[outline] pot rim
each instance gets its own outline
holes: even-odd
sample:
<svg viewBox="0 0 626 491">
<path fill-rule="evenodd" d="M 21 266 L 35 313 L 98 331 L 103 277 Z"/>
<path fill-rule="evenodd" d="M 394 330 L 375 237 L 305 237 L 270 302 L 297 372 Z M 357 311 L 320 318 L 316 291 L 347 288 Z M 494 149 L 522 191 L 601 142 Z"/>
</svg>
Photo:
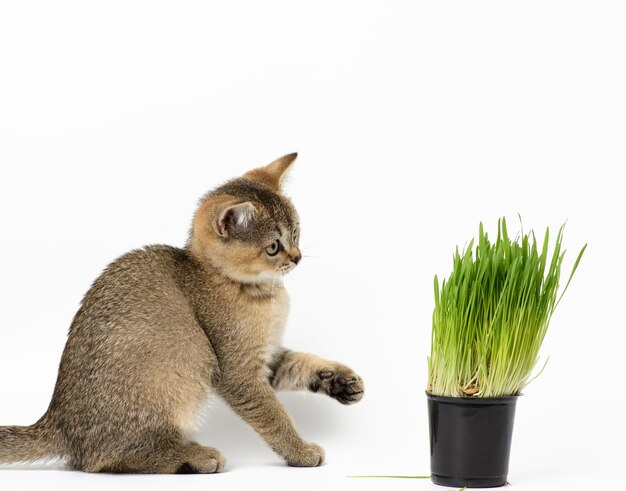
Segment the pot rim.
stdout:
<svg viewBox="0 0 626 491">
<path fill-rule="evenodd" d="M 499 397 L 460 397 L 440 396 L 434 395 L 425 390 L 427 398 L 437 402 L 474 405 L 481 405 L 498 403 L 501 404 L 515 404 L 518 398 L 522 396 L 523 394 Z"/>
</svg>

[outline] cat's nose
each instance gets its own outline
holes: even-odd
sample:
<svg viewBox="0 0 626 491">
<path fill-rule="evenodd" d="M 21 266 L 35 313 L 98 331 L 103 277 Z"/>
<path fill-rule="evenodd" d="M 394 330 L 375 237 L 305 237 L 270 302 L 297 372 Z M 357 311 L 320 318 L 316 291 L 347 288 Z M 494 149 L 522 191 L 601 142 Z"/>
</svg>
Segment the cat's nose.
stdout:
<svg viewBox="0 0 626 491">
<path fill-rule="evenodd" d="M 291 258 L 292 261 L 297 265 L 300 261 L 302 257 L 301 253 L 298 252 L 297 254 L 292 257 Z"/>
</svg>

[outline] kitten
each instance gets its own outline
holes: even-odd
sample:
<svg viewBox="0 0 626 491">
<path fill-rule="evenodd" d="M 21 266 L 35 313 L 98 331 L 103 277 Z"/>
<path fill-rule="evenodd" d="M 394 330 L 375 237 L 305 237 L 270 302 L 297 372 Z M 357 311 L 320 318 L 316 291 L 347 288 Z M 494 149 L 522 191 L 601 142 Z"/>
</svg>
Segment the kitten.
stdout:
<svg viewBox="0 0 626 491">
<path fill-rule="evenodd" d="M 67 458 L 69 466 L 88 472 L 176 473 L 187 472 L 211 473 L 221 471 L 226 461 L 219 451 L 188 440 L 185 435 L 194 427 L 198 410 L 209 394 L 219 394 L 290 466 L 319 466 L 324 460 L 324 450 L 316 444 L 303 441 L 274 390 L 305 390 L 324 393 L 346 405 L 359 401 L 363 395 L 363 380 L 346 366 L 308 354 L 294 352 L 280 346 L 288 310 L 288 297 L 280 277 L 293 269 L 300 261 L 298 216 L 290 200 L 281 191 L 281 179 L 296 157 L 295 152 L 232 180 L 205 195 L 200 201 L 185 249 L 161 245 L 150 246 L 127 253 L 109 265 L 86 294 L 70 328 L 53 396 L 47 412 L 32 427 L 0 426 L 0 463 L 26 461 L 55 456 Z"/>
</svg>

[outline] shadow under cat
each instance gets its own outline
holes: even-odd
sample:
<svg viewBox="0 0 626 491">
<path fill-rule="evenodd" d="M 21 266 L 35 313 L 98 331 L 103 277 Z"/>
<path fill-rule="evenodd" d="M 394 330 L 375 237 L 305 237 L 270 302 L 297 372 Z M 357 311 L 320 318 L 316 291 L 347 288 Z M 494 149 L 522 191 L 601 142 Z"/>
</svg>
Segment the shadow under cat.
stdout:
<svg viewBox="0 0 626 491">
<path fill-rule="evenodd" d="M 231 471 L 243 466 L 273 464 L 284 466 L 282 459 L 269 449 L 260 436 L 234 413 L 221 399 L 215 397 L 209 401 L 202 417 L 201 428 L 193 437 L 202 444 L 218 447 L 224 454 L 227 460 L 225 471 Z M 308 394 L 294 393 L 280 393 L 279 398 L 291 414 L 296 425 L 303 435 L 311 439 L 328 439 L 341 430 L 341 421 L 337 419 L 337 414 L 334 401 Z"/>
</svg>

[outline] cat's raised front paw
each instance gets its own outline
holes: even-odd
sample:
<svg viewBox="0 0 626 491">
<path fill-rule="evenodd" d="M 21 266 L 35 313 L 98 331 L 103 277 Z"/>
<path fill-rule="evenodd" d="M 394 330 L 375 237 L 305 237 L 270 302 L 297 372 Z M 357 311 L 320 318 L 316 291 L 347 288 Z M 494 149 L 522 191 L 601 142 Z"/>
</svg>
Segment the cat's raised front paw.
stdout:
<svg viewBox="0 0 626 491">
<path fill-rule="evenodd" d="M 331 397 L 343 404 L 352 404 L 361 400 L 364 394 L 364 385 L 362 379 L 348 367 L 341 365 L 337 366 L 317 372 L 317 379 L 311 383 L 310 388 L 313 392 L 322 391 Z"/>
<path fill-rule="evenodd" d="M 322 447 L 314 443 L 307 443 L 298 451 L 286 458 L 287 464 L 291 466 L 302 467 L 313 467 L 321 465 L 324 461 L 325 453 Z"/>
</svg>

